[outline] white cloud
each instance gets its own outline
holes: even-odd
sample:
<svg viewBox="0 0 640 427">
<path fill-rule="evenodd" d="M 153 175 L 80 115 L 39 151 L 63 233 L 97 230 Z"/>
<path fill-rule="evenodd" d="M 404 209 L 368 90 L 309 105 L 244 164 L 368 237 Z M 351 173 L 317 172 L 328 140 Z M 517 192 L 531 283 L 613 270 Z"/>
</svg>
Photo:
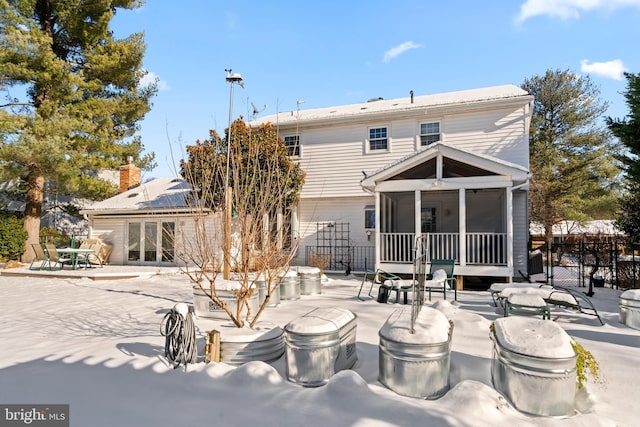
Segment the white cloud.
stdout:
<svg viewBox="0 0 640 427">
<path fill-rule="evenodd" d="M 581 71 L 617 80 L 622 80 L 624 76 L 623 72 L 628 71 L 620 59 L 604 62 L 594 62 L 590 64 L 588 60 L 581 60 Z"/>
<path fill-rule="evenodd" d="M 613 10 L 626 7 L 640 7 L 640 0 L 526 0 L 521 6 L 519 14 L 515 18 L 515 23 L 520 23 L 530 18 L 540 15 L 546 15 L 564 20 L 569 19 L 578 19 L 581 12 L 587 12 L 595 10 Z"/>
<path fill-rule="evenodd" d="M 139 86 L 144 87 L 148 86 L 151 84 L 156 83 L 159 91 L 164 91 L 169 90 L 169 84 L 165 81 L 160 79 L 158 75 L 148 70 L 147 73 L 139 82 Z"/>
<path fill-rule="evenodd" d="M 407 41 L 397 46 L 392 48 L 385 52 L 383 59 L 385 63 L 389 62 L 396 57 L 404 53 L 409 50 L 419 48 L 423 46 L 417 44 L 412 41 Z"/>
</svg>

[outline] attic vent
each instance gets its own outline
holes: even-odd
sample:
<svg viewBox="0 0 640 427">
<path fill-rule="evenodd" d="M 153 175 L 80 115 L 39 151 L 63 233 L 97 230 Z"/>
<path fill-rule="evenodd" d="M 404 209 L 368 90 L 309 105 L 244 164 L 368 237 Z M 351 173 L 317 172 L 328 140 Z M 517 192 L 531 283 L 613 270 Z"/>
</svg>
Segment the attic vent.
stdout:
<svg viewBox="0 0 640 427">
<path fill-rule="evenodd" d="M 177 183 L 181 182 L 181 179 L 179 178 L 175 178 L 170 181 L 172 183 Z"/>
<path fill-rule="evenodd" d="M 138 196 L 140 194 L 136 193 L 132 193 L 127 196 L 129 198 L 133 198 Z"/>
<path fill-rule="evenodd" d="M 368 102 L 374 102 L 384 100 L 384 98 L 382 97 L 378 97 L 376 98 L 372 98 L 367 101 Z"/>
<path fill-rule="evenodd" d="M 361 110 L 365 110 L 368 108 L 366 107 L 361 107 Z"/>
</svg>

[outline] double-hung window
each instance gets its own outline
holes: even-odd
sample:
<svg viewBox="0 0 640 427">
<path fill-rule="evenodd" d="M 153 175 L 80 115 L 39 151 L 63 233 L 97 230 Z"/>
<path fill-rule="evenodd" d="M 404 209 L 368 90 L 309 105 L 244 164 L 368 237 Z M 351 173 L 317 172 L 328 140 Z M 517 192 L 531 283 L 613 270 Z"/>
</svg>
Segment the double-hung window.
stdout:
<svg viewBox="0 0 640 427">
<path fill-rule="evenodd" d="M 440 122 L 429 122 L 427 123 L 420 123 L 420 142 L 421 146 L 427 146 L 441 140 L 440 131 Z"/>
<path fill-rule="evenodd" d="M 387 127 L 377 127 L 375 128 L 369 128 L 369 141 L 368 139 L 369 147 L 369 151 L 375 151 L 380 150 L 384 151 L 388 150 L 388 144 Z"/>
<path fill-rule="evenodd" d="M 296 157 L 300 157 L 300 152 L 299 137 L 300 136 L 297 135 L 293 136 L 285 136 L 284 139 L 285 147 L 287 148 L 288 154 L 289 156 Z"/>
</svg>

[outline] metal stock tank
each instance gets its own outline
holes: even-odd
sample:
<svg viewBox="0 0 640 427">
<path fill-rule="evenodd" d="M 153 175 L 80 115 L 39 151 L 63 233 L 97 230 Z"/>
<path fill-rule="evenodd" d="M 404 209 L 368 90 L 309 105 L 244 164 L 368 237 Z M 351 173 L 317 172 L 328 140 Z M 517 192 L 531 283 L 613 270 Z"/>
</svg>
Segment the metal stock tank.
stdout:
<svg viewBox="0 0 640 427">
<path fill-rule="evenodd" d="M 440 397 L 449 389 L 448 377 L 450 368 L 450 355 L 453 324 L 448 321 L 444 314 L 437 310 L 429 307 L 422 307 L 416 319 L 413 334 L 411 330 L 411 309 L 407 307 L 397 310 L 391 314 L 379 332 L 379 381 L 389 389 L 401 395 L 418 398 L 433 399 Z"/>
<path fill-rule="evenodd" d="M 356 332 L 357 326 L 356 315 L 349 310 L 338 308 L 316 308 L 310 312 L 288 323 L 285 327 L 285 340 L 286 372 L 288 380 L 306 386 L 314 387 L 323 385 L 338 371 L 352 368 L 357 359 L 356 348 Z"/>
<path fill-rule="evenodd" d="M 497 319 L 494 323 L 492 336 L 494 347 L 491 369 L 493 386 L 501 393 L 520 411 L 534 415 L 563 417 L 573 415 L 574 411 L 577 382 L 576 366 L 577 356 L 571 344 L 571 339 L 561 327 L 552 321 L 527 317 L 514 316 Z"/>
<path fill-rule="evenodd" d="M 299 277 L 297 271 L 290 270 L 279 277 L 279 279 L 281 282 L 279 286 L 280 292 L 280 300 L 298 300 L 300 297 L 300 282 Z"/>
<path fill-rule="evenodd" d="M 230 316 L 217 304 L 197 285 L 193 286 L 194 306 L 195 313 L 199 317 L 207 318 L 228 320 Z M 221 281 L 216 284 L 216 293 L 220 300 L 226 304 L 233 314 L 236 312 L 237 302 L 235 291 L 240 288 L 240 283 L 236 281 L 230 280 L 228 281 Z M 252 294 L 247 301 L 251 311 L 251 317 L 256 314 L 259 307 L 259 295 L 255 288 Z M 209 290 L 205 287 L 208 293 Z"/>
<path fill-rule="evenodd" d="M 622 293 L 619 298 L 619 318 L 620 322 L 631 328 L 640 330 L 640 289 L 631 289 Z"/>
<path fill-rule="evenodd" d="M 258 290 L 259 300 L 259 305 L 262 305 L 265 300 L 267 296 L 267 281 L 264 274 L 262 274 L 255 279 L 255 284 Z M 280 301 L 280 286 L 277 286 L 271 293 L 267 307 L 275 307 L 279 305 Z"/>
<path fill-rule="evenodd" d="M 298 267 L 298 273 L 300 280 L 300 290 L 302 295 L 318 295 L 322 293 L 321 272 L 319 268 L 315 267 Z"/>
</svg>

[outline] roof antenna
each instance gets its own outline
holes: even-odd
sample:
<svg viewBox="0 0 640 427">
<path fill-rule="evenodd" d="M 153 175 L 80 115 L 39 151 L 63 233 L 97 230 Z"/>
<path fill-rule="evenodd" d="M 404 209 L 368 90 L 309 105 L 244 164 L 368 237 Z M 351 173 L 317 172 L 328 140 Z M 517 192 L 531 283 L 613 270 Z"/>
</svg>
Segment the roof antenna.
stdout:
<svg viewBox="0 0 640 427">
<path fill-rule="evenodd" d="M 414 91 L 412 90 L 410 90 L 410 97 L 411 101 L 410 101 L 412 105 L 414 102 Z"/>
</svg>

